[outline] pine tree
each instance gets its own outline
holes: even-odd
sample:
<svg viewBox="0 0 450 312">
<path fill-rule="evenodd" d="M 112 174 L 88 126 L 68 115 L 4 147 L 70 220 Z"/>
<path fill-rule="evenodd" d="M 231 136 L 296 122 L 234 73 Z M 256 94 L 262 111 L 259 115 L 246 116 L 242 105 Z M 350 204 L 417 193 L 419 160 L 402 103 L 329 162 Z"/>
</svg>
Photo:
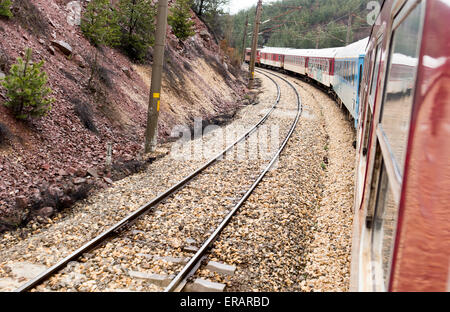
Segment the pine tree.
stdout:
<svg viewBox="0 0 450 312">
<path fill-rule="evenodd" d="M 4 105 L 13 109 L 16 119 L 27 119 L 29 116 L 34 117 L 39 117 L 45 115 L 51 108 L 51 104 L 55 100 L 52 98 L 48 98 L 52 91 L 47 85 L 47 74 L 41 71 L 44 61 L 37 63 L 32 63 L 32 50 L 27 48 L 24 61 L 21 57 L 17 58 L 17 64 L 11 65 L 10 74 L 5 77 L 2 84 L 7 90 L 6 95 L 8 99 Z"/>
<path fill-rule="evenodd" d="M 113 46 L 117 45 L 119 37 L 119 30 L 116 17 L 113 11 L 109 0 L 92 0 L 88 5 L 86 11 L 83 16 L 81 22 L 81 28 L 85 36 L 96 46 L 106 45 L 107 46 Z"/>
<path fill-rule="evenodd" d="M 114 46 L 118 44 L 120 34 L 116 16 L 113 11 L 109 0 L 92 0 L 87 7 L 86 11 L 83 16 L 81 22 L 81 28 L 85 36 L 97 47 L 104 45 L 109 46 Z M 90 88 L 92 81 L 98 70 L 98 50 L 96 47 L 91 68 L 91 73 L 88 82 L 88 88 Z"/>
<path fill-rule="evenodd" d="M 0 0 L 0 16 L 8 17 L 9 18 L 13 16 L 11 10 L 12 2 L 9 0 Z"/>
<path fill-rule="evenodd" d="M 177 0 L 174 6 L 170 10 L 171 14 L 168 18 L 168 22 L 177 38 L 182 41 L 195 34 L 193 27 L 196 24 L 190 20 L 191 16 L 190 9 L 190 0 Z"/>
<path fill-rule="evenodd" d="M 155 30 L 154 21 L 156 14 L 156 10 L 151 0 L 120 0 L 117 6 L 115 13 L 121 31 L 120 44 L 121 48 L 134 60 L 142 60 L 145 56 L 150 46 L 154 41 L 154 32 Z"/>
</svg>

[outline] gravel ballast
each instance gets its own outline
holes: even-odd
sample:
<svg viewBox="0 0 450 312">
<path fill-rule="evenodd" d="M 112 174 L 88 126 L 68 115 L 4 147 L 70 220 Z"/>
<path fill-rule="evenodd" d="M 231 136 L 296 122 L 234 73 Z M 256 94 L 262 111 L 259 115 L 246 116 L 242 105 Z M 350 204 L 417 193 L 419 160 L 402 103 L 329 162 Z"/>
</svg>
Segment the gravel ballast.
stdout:
<svg viewBox="0 0 450 312">
<path fill-rule="evenodd" d="M 168 283 L 160 281 L 166 276 L 168 280 L 182 269 L 182 263 L 166 260 L 170 258 L 184 259 L 191 257 L 221 222 L 250 186 L 271 159 L 243 157 L 242 153 L 248 154 L 250 146 L 246 140 L 237 145 L 229 155 L 209 168 L 192 182 L 157 207 L 154 212 L 143 216 L 132 228 L 110 242 L 103 248 L 98 248 L 82 259 L 82 264 L 71 267 L 56 275 L 36 290 L 66 290 L 89 291 L 120 290 L 125 289 L 135 291 L 162 291 Z M 265 122 L 265 126 L 280 125 L 279 133 L 282 138 L 286 136 L 294 119 L 289 112 L 296 111 L 297 104 L 294 92 L 287 86 L 281 86 L 281 100 L 276 109 Z M 260 128 L 248 138 L 261 136 L 268 129 Z M 74 284 L 69 283 L 71 274 L 76 274 L 80 277 Z M 275 154 L 281 142 L 277 142 L 271 153 Z M 213 140 L 218 138 L 213 136 Z"/>
<path fill-rule="evenodd" d="M 302 99 L 304 111 L 294 134 L 280 158 L 278 168 L 270 173 L 266 177 L 230 224 L 220 236 L 207 260 L 215 261 L 237 266 L 236 274 L 232 276 L 215 273 L 203 267 L 193 276 L 227 284 L 227 291 L 348 291 L 349 279 L 353 193 L 353 177 L 354 151 L 352 145 L 354 135 L 349 122 L 345 120 L 344 115 L 329 97 L 313 87 L 296 79 L 288 78 L 291 82 L 295 82 Z"/>
<path fill-rule="evenodd" d="M 117 222 L 146 203 L 205 163 L 210 158 L 204 157 L 192 157 L 185 160 L 176 159 L 168 155 L 150 164 L 146 170 L 116 182 L 108 189 L 101 190 L 93 194 L 86 199 L 79 202 L 69 211 L 62 212 L 52 219 L 41 219 L 41 222 L 31 222 L 25 227 L 12 232 L 0 233 L 0 291 L 11 291 L 30 278 L 18 276 L 10 269 L 16 263 L 40 264 L 49 267 L 104 231 Z M 222 129 L 237 129 L 236 135 L 242 135 L 262 118 L 274 103 L 276 98 L 275 85 L 262 75 L 261 80 L 262 85 L 260 91 L 266 96 L 261 96 L 260 104 L 243 107 L 232 122 Z M 158 154 L 164 154 L 169 153 L 173 144 L 165 144 L 158 149 Z M 193 146 L 202 140 L 208 141 L 214 133 L 211 132 L 203 137 L 189 142 Z"/>
<path fill-rule="evenodd" d="M 298 125 L 277 164 L 267 175 L 217 240 L 207 259 L 237 267 L 233 275 L 217 274 L 203 267 L 193 276 L 226 284 L 225 291 L 348 291 L 353 196 L 354 152 L 352 145 L 354 133 L 344 115 L 328 96 L 309 85 L 294 78 L 284 76 L 295 84 L 302 99 L 304 110 Z M 266 158 L 249 159 L 236 157 L 250 151 L 249 143 L 240 143 L 232 154 L 211 167 L 181 190 L 166 200 L 124 232 L 101 247 L 86 254 L 36 289 L 42 291 L 161 291 L 214 230 L 270 160 Z M 166 156 L 149 165 L 145 171 L 116 182 L 109 189 L 103 190 L 76 204 L 75 209 L 52 220 L 29 224 L 26 228 L 0 235 L 0 291 L 12 290 L 31 277 L 18 271 L 17 267 L 38 271 L 50 266 L 192 172 L 216 153 L 205 153 L 204 157 L 195 157 L 183 161 Z M 226 133 L 237 130 L 236 136 L 241 135 L 264 116 L 276 100 L 274 83 L 258 73 L 261 83 L 260 104 L 243 108 L 234 121 L 221 129 Z M 278 107 L 266 122 L 268 126 L 279 125 L 279 144 L 284 139 L 295 116 L 297 102 L 293 91 L 285 82 L 275 77 L 281 88 L 281 100 Z M 209 146 L 220 146 L 218 139 L 222 132 L 212 131 L 200 139 L 190 142 L 193 150 L 202 139 Z M 175 144 L 166 144 L 159 149 L 160 154 L 168 153 Z M 274 133 L 268 133 L 269 142 Z M 259 136 L 262 129 L 252 135 Z"/>
</svg>

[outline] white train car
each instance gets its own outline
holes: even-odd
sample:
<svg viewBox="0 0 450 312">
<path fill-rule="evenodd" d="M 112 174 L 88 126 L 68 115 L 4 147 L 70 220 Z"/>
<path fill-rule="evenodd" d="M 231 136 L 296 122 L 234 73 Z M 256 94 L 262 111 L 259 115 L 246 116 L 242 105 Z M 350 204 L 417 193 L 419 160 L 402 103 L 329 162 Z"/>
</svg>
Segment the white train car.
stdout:
<svg viewBox="0 0 450 312">
<path fill-rule="evenodd" d="M 340 102 L 346 107 L 355 121 L 355 129 L 358 121 L 359 103 L 359 96 L 362 74 L 363 76 L 363 70 L 365 51 L 368 44 L 369 38 L 365 38 L 340 49 L 336 53 L 332 86 Z"/>
<path fill-rule="evenodd" d="M 287 52 L 288 54 L 285 55 L 284 65 L 284 69 L 289 71 L 303 75 L 307 74 L 308 61 L 308 57 L 312 54 L 312 50 L 306 49 L 292 49 Z"/>
<path fill-rule="evenodd" d="M 307 74 L 311 79 L 315 80 L 323 85 L 327 87 L 331 86 L 333 81 L 334 67 L 334 61 L 336 54 L 341 48 L 329 48 L 325 49 L 312 50 L 312 55 L 309 57 Z"/>
<path fill-rule="evenodd" d="M 266 66 L 270 66 L 278 68 L 283 68 L 284 64 L 284 55 L 285 55 L 292 49 L 286 48 L 264 47 L 261 51 L 261 64 Z"/>
</svg>

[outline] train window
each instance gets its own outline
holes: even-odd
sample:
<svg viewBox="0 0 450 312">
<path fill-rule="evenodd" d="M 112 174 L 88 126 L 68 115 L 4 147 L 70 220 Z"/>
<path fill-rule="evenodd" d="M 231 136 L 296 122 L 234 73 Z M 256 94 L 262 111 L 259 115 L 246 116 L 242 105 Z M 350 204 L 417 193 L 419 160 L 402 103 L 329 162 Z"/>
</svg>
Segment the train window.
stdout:
<svg viewBox="0 0 450 312">
<path fill-rule="evenodd" d="M 366 119 L 364 124 L 364 128 L 363 147 L 362 153 L 365 158 L 367 155 L 370 138 L 370 133 L 372 126 L 372 118 L 373 120 L 372 112 L 369 107 L 366 110 Z"/>
<path fill-rule="evenodd" d="M 372 72 L 370 92 L 369 93 L 369 106 L 370 104 L 373 110 L 376 90 L 376 86 L 378 78 L 379 69 L 381 58 L 381 44 L 379 44 L 376 50 L 376 54 L 374 68 Z"/>
<path fill-rule="evenodd" d="M 351 70 L 350 63 L 351 62 L 347 61 L 347 80 L 349 84 L 351 81 Z"/>
<path fill-rule="evenodd" d="M 344 80 L 347 80 L 347 63 L 345 60 L 343 66 L 344 66 L 343 71 L 344 69 L 343 77 L 344 75 Z"/>
<path fill-rule="evenodd" d="M 359 67 L 358 78 L 359 76 L 358 87 L 358 92 L 360 92 L 361 88 L 362 79 L 363 71 L 363 65 L 360 65 Z"/>
<path fill-rule="evenodd" d="M 372 243 L 371 257 L 374 276 L 375 289 L 382 290 L 387 290 L 389 286 L 390 275 L 392 260 L 393 249 L 395 241 L 395 237 L 398 214 L 398 204 L 397 204 L 389 183 L 389 176 L 384 162 L 381 167 L 378 188 L 376 197 L 371 239 Z"/>
<path fill-rule="evenodd" d="M 398 27 L 394 30 L 390 53 L 387 81 L 385 91 L 384 103 L 382 107 L 381 118 L 381 126 L 389 144 L 390 152 L 395 160 L 394 164 L 399 173 L 402 177 L 404 168 L 409 130 L 409 126 L 412 112 L 415 84 L 415 78 L 418 64 L 421 30 L 421 16 L 422 4 L 419 4 Z"/>
<path fill-rule="evenodd" d="M 351 84 L 352 76 L 352 69 L 351 65 L 352 65 L 351 61 L 348 61 L 348 80 L 349 84 Z"/>
<path fill-rule="evenodd" d="M 383 99 L 380 115 L 380 124 L 377 130 L 377 146 L 375 160 L 380 165 L 375 165 L 371 183 L 373 191 L 370 195 L 368 210 L 368 217 L 370 221 L 371 234 L 371 275 L 373 279 L 374 290 L 388 290 L 390 280 L 394 246 L 398 220 L 398 209 L 400 202 L 402 180 L 413 102 L 415 83 L 415 76 L 417 71 L 421 33 L 421 24 L 423 20 L 423 5 L 418 3 L 406 17 L 398 17 L 399 25 L 394 27 L 391 41 Z M 379 60 L 378 54 L 375 60 Z M 371 116 L 369 108 L 369 117 Z"/>
</svg>

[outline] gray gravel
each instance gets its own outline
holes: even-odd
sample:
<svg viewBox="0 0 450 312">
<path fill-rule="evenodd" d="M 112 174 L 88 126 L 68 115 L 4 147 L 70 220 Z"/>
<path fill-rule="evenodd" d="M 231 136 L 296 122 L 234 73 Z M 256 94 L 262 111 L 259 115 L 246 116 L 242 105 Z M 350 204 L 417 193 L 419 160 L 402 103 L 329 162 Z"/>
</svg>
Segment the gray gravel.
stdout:
<svg viewBox="0 0 450 312">
<path fill-rule="evenodd" d="M 352 145 L 353 132 L 350 126 L 334 103 L 325 95 L 308 85 L 295 79 L 288 78 L 296 83 L 304 105 L 304 112 L 299 124 L 280 159 L 278 168 L 267 176 L 220 237 L 207 260 L 216 261 L 237 266 L 235 276 L 218 275 L 202 267 L 195 276 L 227 284 L 226 291 L 348 291 L 350 258 L 353 193 L 353 174 L 354 152 Z M 324 164 L 324 156 L 328 159 L 329 166 Z"/>
<path fill-rule="evenodd" d="M 99 291 L 119 289 L 128 289 L 134 291 L 162 291 L 165 285 L 156 285 L 143 278 L 136 278 L 136 276 L 145 276 L 151 274 L 166 275 L 175 275 L 182 268 L 182 264 L 163 260 L 162 257 L 190 258 L 229 212 L 234 205 L 251 185 L 270 160 L 262 158 L 255 159 L 227 157 L 208 168 L 204 173 L 157 207 L 156 211 L 143 217 L 128 231 L 114 239 L 104 247 L 93 251 L 89 257 L 82 259 L 83 264 L 68 268 L 38 288 L 38 290 L 54 290 Z M 280 126 L 280 136 L 285 138 L 293 120 L 292 115 L 285 112 L 295 111 L 296 105 L 294 92 L 286 86 L 281 89 L 282 97 L 278 108 L 264 124 Z M 84 275 L 86 281 L 73 285 L 67 282 L 71 274 Z M 248 144 L 243 142 L 234 147 L 234 152 L 247 152 Z M 263 129 L 255 132 L 250 136 L 258 137 Z M 272 156 L 281 142 L 278 142 L 272 152 Z M 211 140 L 218 139 L 213 134 Z"/>
<path fill-rule="evenodd" d="M 46 220 L 41 223 L 32 222 L 22 229 L 0 235 L 0 290 L 6 291 L 15 289 L 18 285 L 29 279 L 15 275 L 10 268 L 16 263 L 23 263 L 40 264 L 49 267 L 88 241 L 102 232 L 133 211 L 152 199 L 158 194 L 192 172 L 205 162 L 206 158 L 192 159 L 182 161 L 166 156 L 151 164 L 145 171 L 116 182 L 108 189 L 99 191 L 88 198 L 76 204 L 72 209 L 59 214 L 55 218 Z M 241 131 L 239 135 L 243 133 L 259 120 L 273 104 L 276 96 L 273 83 L 263 77 L 261 91 L 270 95 L 261 99 L 259 105 L 243 107 L 237 115 L 234 121 L 227 126 Z M 166 153 L 170 151 L 171 145 L 167 144 L 158 149 L 157 153 Z M 200 140 L 208 140 L 212 134 L 191 142 L 194 144 Z"/>
<path fill-rule="evenodd" d="M 350 248 L 354 152 L 352 146 L 353 132 L 333 102 L 318 91 L 304 83 L 297 82 L 305 108 L 303 115 L 276 168 L 269 173 L 216 243 L 209 259 L 237 266 L 236 275 L 225 277 L 202 268 L 196 275 L 227 284 L 226 291 L 338 291 L 347 289 Z M 164 287 L 138 277 L 150 273 L 169 275 L 175 274 L 181 269 L 183 260 L 188 259 L 220 222 L 267 163 L 267 159 L 256 160 L 225 158 L 155 209 L 154 213 L 148 214 L 120 236 L 68 265 L 63 271 L 36 289 L 40 291 L 161 291 Z M 103 231 L 203 164 L 211 155 L 183 161 L 166 156 L 153 163 L 146 171 L 126 178 L 78 203 L 74 209 L 42 224 L 34 223 L 21 230 L 0 235 L 0 290 L 11 290 L 31 277 L 16 270 L 18 263 L 28 263 L 26 267 L 35 270 L 42 270 L 44 265 L 48 267 Z M 237 135 L 241 135 L 261 118 L 273 104 L 275 97 L 273 82 L 258 74 L 262 81 L 260 104 L 243 108 L 234 121 L 221 129 L 239 129 Z M 280 80 L 282 95 L 279 109 L 267 120 L 267 124 L 280 124 L 280 138 L 284 138 L 295 116 L 296 102 L 293 90 Z M 217 132 L 211 132 L 202 139 L 191 141 L 191 147 L 202 140 L 218 147 Z M 168 144 L 160 148 L 159 153 L 168 153 L 173 145 Z M 235 150 L 248 151 L 248 145 L 241 144 Z M 329 165 L 322 169 L 324 157 L 328 157 Z"/>
</svg>

